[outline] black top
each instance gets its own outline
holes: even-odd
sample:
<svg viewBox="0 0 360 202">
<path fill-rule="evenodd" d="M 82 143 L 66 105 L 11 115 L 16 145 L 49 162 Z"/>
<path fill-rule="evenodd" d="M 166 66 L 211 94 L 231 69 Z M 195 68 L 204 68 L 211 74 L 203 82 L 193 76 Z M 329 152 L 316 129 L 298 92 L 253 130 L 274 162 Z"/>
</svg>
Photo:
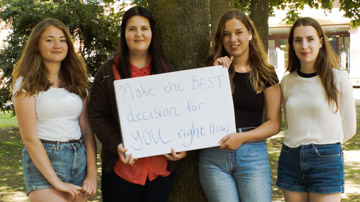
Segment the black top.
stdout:
<svg viewBox="0 0 360 202">
<path fill-rule="evenodd" d="M 306 78 L 311 78 L 317 76 L 317 73 L 316 72 L 312 73 L 304 73 L 299 70 L 301 69 L 298 69 L 297 72 L 299 76 Z"/>
<path fill-rule="evenodd" d="M 102 144 L 101 151 L 102 171 L 104 172 L 113 173 L 115 163 L 119 156 L 117 151 L 117 147 L 122 141 L 119 118 L 118 114 L 114 87 L 113 83 L 114 79 L 113 68 L 113 60 L 109 60 L 99 69 L 95 76 L 95 79 L 91 89 L 90 95 L 90 99 L 88 109 L 90 124 L 95 134 L 101 143 Z M 168 170 L 173 171 L 178 161 L 168 161 Z"/>
<path fill-rule="evenodd" d="M 249 127 L 255 127 L 260 126 L 262 122 L 264 106 L 265 102 L 264 96 L 264 92 L 257 94 L 253 88 L 250 81 L 250 73 L 240 73 L 236 72 L 233 80 L 234 84 L 234 89 L 233 98 L 235 114 L 236 128 Z M 268 82 L 265 82 L 267 88 L 272 85 Z"/>
</svg>

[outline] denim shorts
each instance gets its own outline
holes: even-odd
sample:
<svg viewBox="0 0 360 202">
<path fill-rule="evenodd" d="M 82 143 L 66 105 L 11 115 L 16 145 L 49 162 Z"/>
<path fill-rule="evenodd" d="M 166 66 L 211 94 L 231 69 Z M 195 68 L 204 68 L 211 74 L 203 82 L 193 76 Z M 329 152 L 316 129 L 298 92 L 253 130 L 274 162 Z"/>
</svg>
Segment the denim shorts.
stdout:
<svg viewBox="0 0 360 202">
<path fill-rule="evenodd" d="M 47 143 L 42 143 L 45 149 L 50 160 L 51 164 L 57 175 L 61 181 L 74 184 L 82 187 L 82 183 L 85 178 L 86 174 L 86 151 L 84 143 L 63 143 L 59 144 Z M 47 181 L 36 167 L 30 157 L 27 149 L 24 147 L 22 154 L 22 164 L 24 176 L 27 192 L 28 194 L 32 191 L 40 189 L 49 188 L 53 188 L 53 186 Z"/>
<path fill-rule="evenodd" d="M 322 194 L 339 193 L 344 193 L 344 169 L 343 154 L 341 144 L 337 143 L 338 144 L 332 144 L 320 145 L 314 144 L 306 145 L 302 145 L 296 148 L 290 148 L 283 144 L 278 165 L 278 173 L 277 186 L 282 189 L 297 192 L 310 192 Z"/>
</svg>

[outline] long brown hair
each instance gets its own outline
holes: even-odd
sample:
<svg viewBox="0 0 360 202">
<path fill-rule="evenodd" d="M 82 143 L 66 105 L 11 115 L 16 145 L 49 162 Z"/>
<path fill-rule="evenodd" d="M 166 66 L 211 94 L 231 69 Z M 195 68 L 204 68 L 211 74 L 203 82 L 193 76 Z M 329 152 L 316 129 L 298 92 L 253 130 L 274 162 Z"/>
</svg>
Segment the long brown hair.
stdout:
<svg viewBox="0 0 360 202">
<path fill-rule="evenodd" d="M 42 91 L 46 91 L 50 88 L 52 84 L 47 77 L 47 71 L 43 63 L 42 57 L 40 54 L 38 44 L 39 44 L 39 40 L 43 32 L 50 26 L 56 27 L 63 31 L 68 45 L 68 52 L 66 58 L 62 61 L 59 76 L 61 80 L 61 86 L 68 90 L 68 91 L 76 94 L 83 98 L 87 97 L 88 82 L 86 66 L 84 60 L 75 51 L 72 38 L 70 33 L 64 24 L 59 20 L 51 18 L 46 18 L 37 24 L 33 29 L 27 41 L 20 58 L 15 65 L 13 71 L 13 81 L 11 85 L 13 87 L 18 78 L 22 77 L 23 81 L 18 92 L 23 90 L 32 95 L 37 94 Z"/>
<path fill-rule="evenodd" d="M 234 9 L 229 11 L 222 16 L 220 20 L 212 42 L 213 45 L 210 51 L 208 62 L 208 65 L 212 65 L 213 61 L 220 57 L 227 56 L 231 57 L 226 51 L 223 46 L 224 31 L 226 22 L 232 19 L 237 19 L 243 23 L 247 29 L 252 34 L 252 38 L 249 44 L 249 56 L 248 63 L 251 68 L 250 75 L 250 81 L 254 90 L 258 93 L 260 93 L 264 91 L 266 87 L 266 82 L 268 82 L 272 85 L 278 82 L 275 70 L 272 66 L 268 64 L 267 59 L 267 55 L 265 51 L 264 52 L 264 47 L 256 29 L 251 21 L 246 15 L 246 14 L 239 10 Z M 229 73 L 231 85 L 233 89 L 233 78 L 235 74 L 235 70 L 232 64 L 229 69 Z"/>
<path fill-rule="evenodd" d="M 118 70 L 122 78 L 130 78 L 131 76 L 130 72 L 129 53 L 129 48 L 126 42 L 125 34 L 127 22 L 131 17 L 136 16 L 140 16 L 144 17 L 149 20 L 152 34 L 151 42 L 149 48 L 149 53 L 152 57 L 151 64 L 151 73 L 154 74 L 162 73 L 172 71 L 172 68 L 166 62 L 162 53 L 160 45 L 156 28 L 156 24 L 154 19 L 150 11 L 143 7 L 139 6 L 134 6 L 125 12 L 122 20 L 119 46 L 115 56 L 119 58 L 119 60 L 117 64 Z"/>
<path fill-rule="evenodd" d="M 289 46 L 288 57 L 288 65 L 286 71 L 292 72 L 296 71 L 300 69 L 301 65 L 300 61 L 296 55 L 293 44 L 294 35 L 294 31 L 296 27 L 301 26 L 312 26 L 316 31 L 320 39 L 323 39 L 323 44 L 319 51 L 315 61 L 314 66 L 316 72 L 319 76 L 323 85 L 324 86 L 328 101 L 328 103 L 336 103 L 336 109 L 338 109 L 338 89 L 336 88 L 334 76 L 332 69 L 333 68 L 339 69 L 339 62 L 338 57 L 331 46 L 326 36 L 323 31 L 321 25 L 317 21 L 312 18 L 308 17 L 303 17 L 298 19 L 297 19 L 291 28 L 288 41 Z"/>
</svg>

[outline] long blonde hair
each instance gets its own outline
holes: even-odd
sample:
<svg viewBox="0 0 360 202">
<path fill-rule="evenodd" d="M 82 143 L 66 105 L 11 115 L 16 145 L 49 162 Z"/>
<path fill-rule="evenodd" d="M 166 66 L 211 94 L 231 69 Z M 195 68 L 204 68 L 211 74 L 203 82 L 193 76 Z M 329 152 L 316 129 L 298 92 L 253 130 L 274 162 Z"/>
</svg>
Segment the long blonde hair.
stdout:
<svg viewBox="0 0 360 202">
<path fill-rule="evenodd" d="M 244 24 L 248 31 L 250 31 L 252 35 L 252 39 L 249 43 L 249 58 L 248 63 L 251 68 L 250 75 L 250 81 L 254 90 L 258 93 L 260 93 L 264 91 L 266 87 L 266 81 L 272 85 L 278 82 L 275 70 L 272 66 L 268 64 L 267 59 L 267 55 L 265 51 L 264 52 L 264 47 L 256 29 L 251 21 L 243 12 L 239 10 L 233 9 L 224 14 L 221 18 L 219 22 L 218 27 L 213 39 L 213 46 L 210 51 L 208 62 L 212 64 L 217 58 L 230 55 L 226 51 L 223 46 L 223 42 L 225 25 L 227 21 L 236 18 Z M 235 74 L 235 70 L 232 64 L 229 69 L 230 81 L 233 90 L 233 78 Z"/>
<path fill-rule="evenodd" d="M 288 65 L 286 71 L 292 72 L 300 69 L 301 65 L 300 61 L 296 55 L 293 44 L 294 32 L 295 28 L 299 26 L 312 26 L 316 31 L 320 39 L 323 39 L 323 44 L 319 51 L 315 61 L 314 66 L 316 72 L 319 76 L 324 87 L 329 104 L 334 103 L 336 106 L 336 111 L 338 108 L 338 90 L 335 84 L 334 77 L 333 68 L 339 69 L 339 61 L 338 57 L 331 46 L 319 23 L 312 18 L 308 17 L 303 17 L 296 20 L 292 27 L 290 31 L 288 42 L 289 46 L 288 57 Z"/>
<path fill-rule="evenodd" d="M 16 63 L 13 70 L 13 81 L 11 85 L 12 89 L 18 78 L 22 77 L 23 81 L 18 92 L 23 90 L 32 95 L 37 94 L 42 91 L 46 91 L 50 88 L 52 84 L 47 77 L 47 71 L 43 63 L 42 57 L 40 54 L 38 44 L 42 33 L 50 26 L 56 27 L 63 31 L 68 45 L 68 52 L 66 58 L 61 62 L 60 77 L 62 86 L 70 92 L 74 93 L 85 99 L 87 95 L 88 83 L 86 66 L 84 60 L 75 51 L 72 38 L 70 33 L 64 24 L 59 20 L 51 18 L 46 18 L 37 24 L 33 29 L 27 41 L 20 58 Z"/>
</svg>

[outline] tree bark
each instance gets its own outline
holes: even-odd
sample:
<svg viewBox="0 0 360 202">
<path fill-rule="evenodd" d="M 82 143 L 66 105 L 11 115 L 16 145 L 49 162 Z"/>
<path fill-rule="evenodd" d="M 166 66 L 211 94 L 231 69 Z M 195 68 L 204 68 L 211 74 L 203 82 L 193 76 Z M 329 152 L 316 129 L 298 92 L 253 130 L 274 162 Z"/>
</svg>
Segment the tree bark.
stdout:
<svg viewBox="0 0 360 202">
<path fill-rule="evenodd" d="M 267 53 L 268 45 L 268 29 L 269 9 L 269 0 L 251 0 L 250 9 L 250 17 L 254 24 L 254 25 L 259 33 L 261 39 L 264 44 L 264 47 Z"/>
<path fill-rule="evenodd" d="M 210 15 L 211 31 L 211 35 L 214 35 L 216 31 L 218 24 L 219 21 L 223 14 L 230 10 L 234 8 L 234 0 L 209 0 L 210 6 Z"/>
<path fill-rule="evenodd" d="M 164 55 L 169 63 L 173 65 L 179 70 L 200 67 L 207 58 L 209 47 L 209 15 L 208 0 L 180 0 L 182 1 L 174 0 L 148 0 L 149 8 L 155 18 L 161 41 Z"/>
<path fill-rule="evenodd" d="M 148 0 L 149 8 L 156 20 L 158 33 L 159 33 L 162 46 L 163 53 L 167 61 L 178 70 L 194 68 L 202 66 L 207 59 L 208 51 L 210 46 L 209 37 L 210 32 L 209 23 L 209 15 L 208 0 L 157 0 Z M 179 162 L 175 179 L 170 196 L 169 202 L 198 202 L 207 201 L 200 185 L 198 166 L 199 160 L 198 151 L 188 152 L 187 157 Z"/>
</svg>

